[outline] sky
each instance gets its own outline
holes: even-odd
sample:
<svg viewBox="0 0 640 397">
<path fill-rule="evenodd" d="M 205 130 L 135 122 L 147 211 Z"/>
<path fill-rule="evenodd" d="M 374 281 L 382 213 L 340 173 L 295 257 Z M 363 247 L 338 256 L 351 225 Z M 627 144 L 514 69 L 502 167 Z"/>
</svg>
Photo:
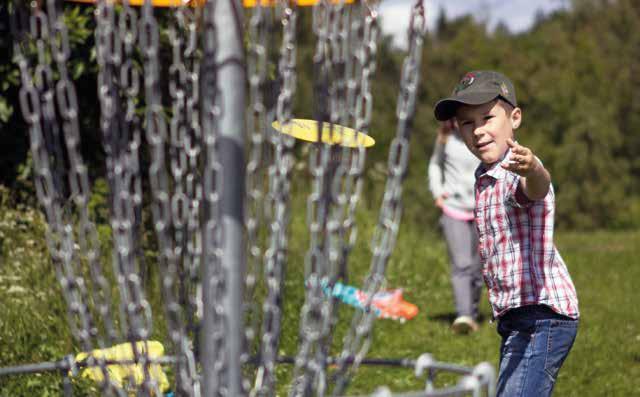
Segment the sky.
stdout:
<svg viewBox="0 0 640 397">
<path fill-rule="evenodd" d="M 531 27 L 539 10 L 546 14 L 558 9 L 569 7 L 570 0 L 424 0 L 427 17 L 427 28 L 432 31 L 440 9 L 444 9 L 446 15 L 450 19 L 469 13 L 479 20 L 487 22 L 490 28 L 495 27 L 496 23 L 503 22 L 513 32 L 521 32 Z M 416 0 L 383 0 L 379 6 L 379 10 L 382 17 L 382 28 L 384 33 L 394 35 L 394 43 L 402 48 L 406 42 L 406 34 L 410 10 Z"/>
</svg>

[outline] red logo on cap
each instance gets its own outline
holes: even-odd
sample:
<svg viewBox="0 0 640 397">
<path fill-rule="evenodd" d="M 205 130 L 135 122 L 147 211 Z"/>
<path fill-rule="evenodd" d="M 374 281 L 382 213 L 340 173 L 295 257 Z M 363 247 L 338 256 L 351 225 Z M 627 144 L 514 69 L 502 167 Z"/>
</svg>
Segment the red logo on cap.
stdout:
<svg viewBox="0 0 640 397">
<path fill-rule="evenodd" d="M 475 78 L 475 74 L 470 72 L 466 74 L 461 81 L 461 83 L 465 84 L 467 86 L 472 84 Z"/>
<path fill-rule="evenodd" d="M 469 72 L 461 79 L 455 90 L 455 94 L 456 93 L 470 86 L 474 82 L 475 78 L 475 74 L 471 72 Z"/>
</svg>

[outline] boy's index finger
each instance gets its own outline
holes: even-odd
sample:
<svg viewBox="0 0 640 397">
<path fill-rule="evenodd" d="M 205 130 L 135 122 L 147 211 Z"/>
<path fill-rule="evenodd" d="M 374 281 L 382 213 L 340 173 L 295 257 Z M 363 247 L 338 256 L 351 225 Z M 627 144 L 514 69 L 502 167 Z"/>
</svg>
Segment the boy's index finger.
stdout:
<svg viewBox="0 0 640 397">
<path fill-rule="evenodd" d="M 516 142 L 511 139 L 507 139 L 507 143 L 510 148 L 512 153 L 517 154 L 525 154 L 526 150 L 526 148 L 520 145 Z"/>
</svg>

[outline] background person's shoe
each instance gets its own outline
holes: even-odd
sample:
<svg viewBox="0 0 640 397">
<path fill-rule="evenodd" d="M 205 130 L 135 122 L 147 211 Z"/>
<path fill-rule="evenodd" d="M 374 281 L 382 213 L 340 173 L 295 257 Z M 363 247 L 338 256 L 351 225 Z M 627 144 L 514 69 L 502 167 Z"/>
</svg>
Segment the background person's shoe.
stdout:
<svg viewBox="0 0 640 397">
<path fill-rule="evenodd" d="M 454 333 L 459 334 L 467 334 L 478 330 L 478 325 L 474 319 L 469 316 L 458 316 L 454 321 L 452 325 L 452 329 Z"/>
</svg>

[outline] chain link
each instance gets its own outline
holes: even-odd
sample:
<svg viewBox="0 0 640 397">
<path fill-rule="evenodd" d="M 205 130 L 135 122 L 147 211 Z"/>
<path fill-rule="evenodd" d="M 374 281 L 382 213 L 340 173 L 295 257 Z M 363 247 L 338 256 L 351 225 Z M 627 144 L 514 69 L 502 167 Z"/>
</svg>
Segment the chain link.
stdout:
<svg viewBox="0 0 640 397">
<path fill-rule="evenodd" d="M 23 116 L 28 123 L 35 174 L 35 184 L 38 197 L 45 211 L 48 226 L 46 234 L 49 249 L 63 293 L 67 302 L 71 332 L 84 350 L 91 351 L 96 344 L 101 347 L 111 342 L 115 334 L 110 308 L 109 286 L 99 263 L 99 247 L 95 226 L 89 218 L 88 206 L 89 188 L 87 172 L 79 148 L 80 139 L 78 123 L 79 110 L 74 87 L 67 73 L 69 50 L 67 31 L 57 1 L 47 0 L 45 12 L 35 4 L 31 4 L 30 31 L 37 53 L 37 64 L 32 74 L 22 47 L 26 38 L 20 30 L 21 15 L 26 11 L 17 3 L 12 20 L 14 35 L 17 39 L 14 46 L 15 60 L 21 72 L 22 84 L 20 95 Z M 125 395 L 110 380 L 104 360 L 89 355 L 88 364 L 100 366 L 103 377 L 100 387 L 104 395 Z M 71 189 L 64 187 L 60 170 L 64 156 L 60 141 L 62 131 L 69 165 L 68 179 Z M 88 290 L 92 291 L 97 316 L 107 330 L 106 337 L 100 334 L 99 328 L 89 306 Z M 70 193 L 78 213 L 77 232 L 65 200 Z M 84 255 L 89 267 L 92 285 L 88 285 L 84 277 L 80 255 Z M 56 64 L 58 80 L 53 82 L 52 60 Z M 61 131 L 56 113 L 56 103 L 62 123 Z M 75 243 L 75 234 L 81 244 Z"/>
<path fill-rule="evenodd" d="M 345 174 L 345 166 L 341 159 L 351 156 L 350 149 L 322 143 L 318 141 L 310 149 L 309 168 L 314 179 L 311 192 L 307 201 L 307 220 L 310 236 L 310 246 L 305 259 L 305 303 L 301 312 L 301 341 L 294 374 L 294 384 L 291 395 L 325 394 L 327 387 L 326 362 L 332 342 L 331 335 L 337 321 L 338 303 L 331 294 L 324 294 L 323 289 L 332 289 L 336 281 L 346 276 L 346 252 L 343 237 L 343 220 L 344 212 L 340 202 Z M 341 125 L 350 124 L 347 108 L 347 89 L 351 63 L 349 53 L 355 37 L 350 34 L 351 9 L 340 2 L 332 4 L 327 1 L 318 3 L 314 10 L 314 31 L 318 39 L 314 59 L 315 74 L 317 78 L 315 92 L 317 101 L 318 139 L 327 120 L 330 135 L 343 133 Z"/>
<path fill-rule="evenodd" d="M 110 221 L 113 239 L 112 261 L 120 293 L 120 311 L 122 331 L 131 345 L 134 358 L 142 365 L 144 377 L 140 392 L 144 395 L 156 395 L 159 391 L 158 382 L 151 377 L 148 349 L 139 349 L 137 342 L 148 340 L 152 331 L 152 320 L 151 307 L 145 296 L 140 261 L 140 228 L 142 197 L 139 152 L 141 141 L 140 122 L 136 115 L 135 102 L 139 89 L 139 75 L 132 62 L 133 53 L 137 32 L 137 18 L 128 1 L 124 2 L 119 15 L 113 3 L 103 0 L 97 4 L 96 17 L 96 58 L 99 66 L 98 90 L 102 113 L 100 125 L 106 154 L 107 176 L 111 190 L 111 214 Z M 145 18 L 140 21 L 143 25 L 151 13 L 151 9 L 145 9 Z M 140 37 L 146 32 L 141 28 Z M 150 61 L 146 57 L 145 68 Z"/>
<path fill-rule="evenodd" d="M 204 206 L 203 229 L 203 265 L 211 269 L 210 277 L 202 280 L 203 294 L 209 295 L 208 308 L 204 299 L 204 310 L 209 311 L 213 327 L 211 335 L 204 335 L 211 350 L 207 351 L 213 356 L 205 359 L 213 361 L 213 369 L 211 382 L 213 391 L 218 395 L 226 395 L 226 376 L 228 365 L 226 354 L 226 344 L 227 315 L 223 303 L 226 286 L 225 273 L 221 262 L 223 237 L 220 222 L 220 188 L 223 184 L 221 166 L 218 156 L 219 131 L 217 129 L 217 121 L 223 111 L 218 100 L 220 96 L 217 78 L 217 58 L 218 46 L 215 19 L 215 2 L 207 2 L 204 7 L 203 28 L 203 50 L 201 72 L 201 113 L 204 148 L 203 201 Z"/>
<path fill-rule="evenodd" d="M 373 100 L 371 92 L 371 82 L 376 66 L 377 44 L 379 33 L 379 28 L 377 20 L 377 11 L 371 8 L 368 3 L 364 3 L 360 9 L 362 16 L 353 20 L 351 27 L 351 33 L 355 38 L 353 44 L 356 48 L 351 51 L 352 58 L 347 70 L 348 74 L 347 87 L 347 107 L 351 121 L 359 133 L 367 134 L 371 119 Z M 344 148 L 339 169 L 339 173 L 334 180 L 334 193 L 336 204 L 334 208 L 334 224 L 340 225 L 333 239 L 340 244 L 336 254 L 341 266 L 346 267 L 348 256 L 357 239 L 357 228 L 355 222 L 355 214 L 362 187 L 362 176 L 364 169 L 366 155 L 364 146 L 360 145 L 353 149 Z M 339 367 L 338 372 L 334 374 L 335 384 L 333 395 L 343 393 L 342 383 L 345 378 L 344 368 Z M 354 317 L 356 323 L 360 313 L 355 312 Z"/>
<path fill-rule="evenodd" d="M 324 188 L 328 171 L 330 151 L 322 149 L 322 142 L 311 145 L 309 156 L 309 169 L 313 177 L 312 189 L 307 200 L 307 222 L 310 234 L 310 246 L 305 258 L 305 300 L 301 310 L 300 321 L 300 341 L 295 362 L 293 381 L 289 396 L 303 396 L 311 394 L 318 378 L 324 375 L 324 364 L 316 360 L 317 349 L 323 335 L 323 309 L 328 308 L 324 303 L 321 282 L 326 273 L 326 260 L 322 237 L 326 223 L 327 199 Z M 323 124 L 326 120 L 327 96 L 326 90 L 330 77 L 330 59 L 328 59 L 330 47 L 329 36 L 330 21 L 333 14 L 327 1 L 320 1 L 313 9 L 313 30 L 317 37 L 316 47 L 313 60 L 314 64 L 314 74 L 318 82 L 314 90 L 318 108 L 317 113 L 318 126 L 317 133 L 318 141 L 322 133 Z"/>
<path fill-rule="evenodd" d="M 117 334 L 113 322 L 110 306 L 111 300 L 108 281 L 104 275 L 99 261 L 100 257 L 98 236 L 94 223 L 90 220 L 88 206 L 90 191 L 87 170 L 80 151 L 80 136 L 78 124 L 79 111 L 76 96 L 75 88 L 69 77 L 67 69 L 67 63 L 69 59 L 69 47 L 67 29 L 62 16 L 56 8 L 57 4 L 52 0 L 48 0 L 48 11 L 52 31 L 51 52 L 60 76 L 56 89 L 58 97 L 58 104 L 63 121 L 64 138 L 70 170 L 69 180 L 72 199 L 76 205 L 76 209 L 79 216 L 78 236 L 80 252 L 86 256 L 94 285 L 93 296 L 97 311 L 106 329 L 106 344 L 112 344 Z"/>
<path fill-rule="evenodd" d="M 265 145 L 268 138 L 269 118 L 269 109 L 265 103 L 268 66 L 268 58 L 271 21 L 270 8 L 263 7 L 262 3 L 258 3 L 253 9 L 249 22 L 248 31 L 249 46 L 247 60 L 249 91 L 249 108 L 247 118 L 247 124 L 249 136 L 249 153 L 246 174 L 247 180 L 246 195 L 246 222 L 248 255 L 245 285 L 244 309 L 245 323 L 245 336 L 248 351 L 253 354 L 258 347 L 253 347 L 259 342 L 257 339 L 260 307 L 256 293 L 257 284 L 261 278 L 259 272 L 262 268 L 263 253 L 265 242 L 259 229 L 264 221 L 263 210 L 267 162 Z M 266 394 L 266 390 L 262 389 L 262 394 Z M 252 394 L 258 393 L 257 388 Z"/>
<path fill-rule="evenodd" d="M 169 40 L 172 50 L 172 63 L 169 68 L 169 92 L 172 102 L 169 143 L 169 167 L 171 171 L 173 192 L 169 193 L 171 206 L 171 221 L 173 232 L 172 239 L 168 233 L 163 233 L 162 240 L 165 246 L 160 249 L 166 253 L 167 270 L 163 276 L 163 283 L 170 336 L 180 358 L 176 363 L 176 389 L 180 395 L 191 396 L 200 394 L 194 359 L 194 354 L 189 339 L 188 329 L 195 330 L 195 314 L 197 310 L 197 291 L 200 285 L 198 275 L 202 250 L 201 236 L 198 232 L 199 228 L 202 194 L 199 170 L 201 147 L 201 132 L 197 104 L 199 92 L 197 72 L 199 68 L 199 60 L 196 53 L 196 11 L 181 5 L 173 11 L 174 17 L 169 28 Z"/>
<path fill-rule="evenodd" d="M 388 163 L 388 176 L 378 221 L 371 244 L 373 253 L 370 270 L 363 289 L 369 298 L 364 307 L 370 308 L 372 298 L 385 281 L 384 275 L 389 258 L 394 248 L 402 212 L 402 184 L 408 163 L 410 128 L 414 115 L 425 26 L 424 6 L 422 0 L 416 0 L 411 12 L 411 22 L 409 28 L 409 51 L 403 63 L 397 109 L 398 124 L 395 137 L 390 145 Z M 344 390 L 370 347 L 374 314 L 373 310 L 363 310 L 356 313 L 338 361 L 338 373 L 334 393 L 339 394 Z"/>
<path fill-rule="evenodd" d="M 169 336 L 176 352 L 176 394 L 200 396 L 200 387 L 193 347 L 197 308 L 203 302 L 196 292 L 201 287 L 210 298 L 206 309 L 213 317 L 213 333 L 204 336 L 212 345 L 215 395 L 226 395 L 227 360 L 225 353 L 227 314 L 222 304 L 227 286 L 221 261 L 220 190 L 222 179 L 216 124 L 222 112 L 217 85 L 215 2 L 207 2 L 200 11 L 182 6 L 173 10 L 169 33 L 172 54 L 168 80 L 171 109 L 169 123 L 162 104 L 159 26 L 150 1 L 145 1 L 140 18 L 127 0 L 119 8 L 107 0 L 97 1 L 96 55 L 99 67 L 98 88 L 101 112 L 100 126 L 107 156 L 108 181 L 112 189 L 113 264 L 120 291 L 120 326 L 128 341 L 146 340 L 152 333 L 151 310 L 142 286 L 139 223 L 142 205 L 140 154 L 142 127 L 149 147 L 153 223 L 158 241 L 162 288 Z M 75 90 L 66 70 L 70 51 L 66 30 L 54 0 L 47 0 L 47 14 L 34 7 L 30 22 L 37 65 L 32 71 L 22 50 L 16 52 L 23 81 L 20 97 L 23 114 L 29 125 L 38 196 L 49 222 L 48 243 L 69 310 L 69 322 L 74 336 L 85 350 L 119 339 L 110 310 L 109 286 L 99 263 L 99 242 L 88 212 L 89 182 L 79 149 L 78 106 Z M 250 157 L 247 167 L 247 233 L 249 252 L 244 315 L 250 317 L 244 335 L 250 345 L 257 336 L 257 308 L 249 297 L 255 294 L 262 259 L 265 287 L 258 369 L 251 395 L 275 395 L 276 367 L 281 330 L 284 270 L 287 259 L 293 138 L 269 131 L 271 113 L 266 104 L 269 10 L 258 5 L 249 22 Z M 308 165 L 314 181 L 306 204 L 310 243 L 305 262 L 305 302 L 301 312 L 300 344 L 295 364 L 291 396 L 328 394 L 327 360 L 337 317 L 337 303 L 323 289 L 346 277 L 346 263 L 357 236 L 355 213 L 361 190 L 365 158 L 365 147 L 350 148 L 314 143 Z M 367 135 L 372 113 L 371 79 L 375 71 L 379 30 L 376 13 L 365 1 L 356 8 L 324 0 L 314 7 L 315 55 L 318 135 L 327 121 L 332 135 L 343 133 L 337 125 L 349 125 Z M 402 184 L 408 163 L 410 128 L 417 94 L 424 28 L 423 1 L 415 1 L 409 33 L 409 52 L 402 66 L 401 87 L 396 113 L 398 120 L 396 135 L 390 146 L 387 183 L 372 244 L 373 256 L 364 289 L 371 298 L 384 282 L 384 274 L 397 236 L 402 210 Z M 278 0 L 283 35 L 278 66 L 281 88 L 273 110 L 281 127 L 291 122 L 296 84 L 296 8 L 293 1 Z M 333 395 L 341 394 L 370 347 L 373 311 L 356 312 L 340 356 Z M 132 342 L 135 358 L 145 368 L 141 395 L 159 395 L 158 385 L 149 374 L 150 360 L 145 349 L 137 349 Z M 104 371 L 103 394 L 125 395 L 123 391 L 110 383 L 104 361 L 90 357 Z M 77 233 L 65 211 L 65 197 L 70 194 L 80 216 Z M 93 288 L 83 278 L 79 255 L 86 255 Z M 144 124 L 136 114 L 141 87 L 144 93 Z M 198 50 L 196 26 L 201 11 L 202 49 Z M 213 268 L 210 278 L 200 280 L 199 272 L 203 265 Z M 64 163 L 57 160 L 68 156 L 68 188 L 64 183 Z M 267 242 L 259 233 L 264 209 Z M 91 313 L 90 293 L 98 316 Z M 137 55 L 142 58 L 143 74 L 137 64 Z M 104 337 L 99 334 L 99 324 L 106 328 Z M 76 253 L 76 233 L 81 253 Z"/>
<path fill-rule="evenodd" d="M 272 133 L 269 137 L 268 151 L 270 162 L 268 168 L 268 192 L 265 202 L 265 222 L 268 226 L 268 247 L 264 255 L 264 279 L 267 290 L 263 306 L 260 351 L 260 361 L 251 395 L 269 396 L 275 393 L 275 372 L 281 331 L 283 286 L 284 282 L 284 266 L 287 260 L 289 214 L 290 210 L 290 179 L 294 160 L 292 152 L 294 144 L 293 138 L 280 133 Z M 278 69 L 281 86 L 276 105 L 276 118 L 280 125 L 287 125 L 292 118 L 292 103 L 296 88 L 296 57 L 297 51 L 295 39 L 298 10 L 289 0 L 278 0 L 278 6 L 283 32 Z"/>
</svg>

